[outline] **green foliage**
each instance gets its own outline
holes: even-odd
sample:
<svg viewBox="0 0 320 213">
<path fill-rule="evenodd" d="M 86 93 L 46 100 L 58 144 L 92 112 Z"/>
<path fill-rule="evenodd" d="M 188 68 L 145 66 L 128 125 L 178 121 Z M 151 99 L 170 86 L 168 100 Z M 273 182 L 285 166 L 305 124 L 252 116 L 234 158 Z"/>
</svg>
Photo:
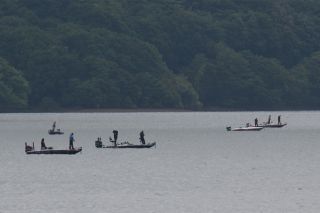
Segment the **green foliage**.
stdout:
<svg viewBox="0 0 320 213">
<path fill-rule="evenodd" d="M 316 107 L 320 106 L 320 52 L 317 52 L 308 58 L 307 58 L 300 64 L 293 68 L 295 75 L 294 81 L 295 85 L 293 88 L 301 90 L 296 91 L 296 94 L 291 94 L 295 99 L 299 105 L 303 105 L 307 103 L 310 107 Z"/>
<path fill-rule="evenodd" d="M 3 0 L 0 6 L 0 56 L 3 69 L 1 75 L 1 107 L 11 108 L 20 107 L 40 107 L 48 110 L 60 107 L 65 108 L 93 108 L 124 107 L 128 108 L 165 107 L 198 109 L 202 107 L 259 108 L 294 107 L 320 107 L 320 71 L 319 67 L 320 55 L 320 19 L 318 14 L 320 3 L 315 0 L 244 0 L 156 0 L 152 1 L 114 0 L 107 1 L 101 0 L 65 0 L 61 1 L 49 0 L 38 1 L 34 0 Z"/>
<path fill-rule="evenodd" d="M 0 109 L 10 109 L 8 108 L 20 109 L 27 106 L 27 97 L 29 90 L 28 84 L 27 82 L 23 77 L 21 73 L 13 67 L 9 65 L 7 61 L 2 58 L 0 58 Z"/>
</svg>

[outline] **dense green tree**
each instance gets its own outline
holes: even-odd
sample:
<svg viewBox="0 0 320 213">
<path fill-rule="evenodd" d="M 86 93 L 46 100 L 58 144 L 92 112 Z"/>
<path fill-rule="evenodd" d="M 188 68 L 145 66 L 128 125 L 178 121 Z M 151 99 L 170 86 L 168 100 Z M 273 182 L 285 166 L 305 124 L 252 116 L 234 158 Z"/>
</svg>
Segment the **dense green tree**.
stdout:
<svg viewBox="0 0 320 213">
<path fill-rule="evenodd" d="M 308 58 L 307 58 L 300 64 L 296 66 L 293 70 L 295 74 L 294 83 L 296 84 L 292 88 L 296 89 L 294 90 L 301 89 L 295 92 L 297 93 L 292 95 L 299 105 L 302 106 L 307 103 L 311 107 L 320 107 L 320 66 L 319 68 L 320 62 L 320 52 L 317 52 Z"/>
<path fill-rule="evenodd" d="M 26 107 L 28 103 L 27 94 L 28 96 L 29 89 L 27 81 L 23 78 L 22 73 L 17 70 L 13 67 L 5 60 L 2 58 L 0 58 L 0 109 L 9 109 L 11 108 L 16 109 L 20 109 Z"/>
<path fill-rule="evenodd" d="M 1 62 L 18 81 L 2 80 L 3 88 L 1 99 L 3 107 L 8 108 L 23 107 L 52 109 L 60 107 L 65 108 L 97 108 L 120 107 L 134 108 L 157 107 L 190 108 L 194 109 L 218 107 L 241 108 L 309 107 L 316 108 L 320 106 L 319 54 L 320 48 L 320 18 L 318 14 L 320 2 L 315 0 L 152 0 L 94 0 L 90 1 L 76 0 L 40 0 L 3 0 L 0 5 L 0 52 Z"/>
</svg>

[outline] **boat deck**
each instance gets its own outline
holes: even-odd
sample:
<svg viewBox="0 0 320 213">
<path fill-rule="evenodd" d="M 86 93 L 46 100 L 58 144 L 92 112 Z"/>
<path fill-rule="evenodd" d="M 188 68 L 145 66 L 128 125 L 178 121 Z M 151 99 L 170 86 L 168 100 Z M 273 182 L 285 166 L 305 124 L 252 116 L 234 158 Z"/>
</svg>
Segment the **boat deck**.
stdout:
<svg viewBox="0 0 320 213">
<path fill-rule="evenodd" d="M 150 148 L 156 145 L 156 142 L 152 142 L 154 143 L 142 144 L 137 145 L 133 144 L 128 144 L 120 145 L 122 144 L 115 146 L 104 146 L 101 148 L 111 148 L 116 149 L 121 148 L 119 149 L 124 148 L 133 148 L 137 149 L 142 148 Z"/>
<path fill-rule="evenodd" d="M 82 147 L 74 149 L 55 150 L 53 149 L 40 150 L 36 151 L 37 150 L 26 151 L 26 154 L 67 154 L 72 155 L 70 154 L 75 154 L 82 151 Z"/>
</svg>

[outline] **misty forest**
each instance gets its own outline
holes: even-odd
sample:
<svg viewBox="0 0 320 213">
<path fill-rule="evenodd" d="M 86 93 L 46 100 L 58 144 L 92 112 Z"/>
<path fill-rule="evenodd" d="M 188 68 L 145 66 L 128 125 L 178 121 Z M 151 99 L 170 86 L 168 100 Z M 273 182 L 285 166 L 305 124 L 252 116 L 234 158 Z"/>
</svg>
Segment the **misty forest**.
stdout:
<svg viewBox="0 0 320 213">
<path fill-rule="evenodd" d="M 0 110 L 40 109 L 115 108 L 229 109 L 320 108 L 320 1 L 314 0 L 128 0 L 0 0 Z"/>
</svg>

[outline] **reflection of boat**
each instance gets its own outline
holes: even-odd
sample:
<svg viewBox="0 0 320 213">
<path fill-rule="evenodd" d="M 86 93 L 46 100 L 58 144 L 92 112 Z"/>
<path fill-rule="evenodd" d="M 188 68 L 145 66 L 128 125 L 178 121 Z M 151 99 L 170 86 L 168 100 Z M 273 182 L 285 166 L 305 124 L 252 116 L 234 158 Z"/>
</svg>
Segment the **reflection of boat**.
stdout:
<svg viewBox="0 0 320 213">
<path fill-rule="evenodd" d="M 118 148 L 137 148 L 135 149 L 144 148 L 150 148 L 156 145 L 156 142 L 149 143 L 143 144 L 132 144 L 128 142 L 123 142 L 115 145 L 111 145 L 107 146 L 103 145 L 101 138 L 98 138 L 95 142 L 96 149 L 97 148 L 113 148 L 117 149 Z M 113 139 L 112 141 L 111 139 L 110 142 L 114 143 Z"/>
<path fill-rule="evenodd" d="M 263 127 L 253 126 L 244 127 L 232 128 L 230 126 L 226 128 L 228 132 L 229 131 L 259 131 L 263 129 Z"/>
<path fill-rule="evenodd" d="M 53 135 L 54 135 L 56 134 L 61 135 L 65 133 L 63 132 L 59 129 L 55 130 L 51 129 L 49 131 L 48 129 L 48 134 Z"/>
<path fill-rule="evenodd" d="M 261 124 L 257 127 L 271 128 L 279 128 L 283 127 L 287 125 L 287 123 L 277 124 L 271 124 L 263 123 L 265 124 Z"/>
</svg>

